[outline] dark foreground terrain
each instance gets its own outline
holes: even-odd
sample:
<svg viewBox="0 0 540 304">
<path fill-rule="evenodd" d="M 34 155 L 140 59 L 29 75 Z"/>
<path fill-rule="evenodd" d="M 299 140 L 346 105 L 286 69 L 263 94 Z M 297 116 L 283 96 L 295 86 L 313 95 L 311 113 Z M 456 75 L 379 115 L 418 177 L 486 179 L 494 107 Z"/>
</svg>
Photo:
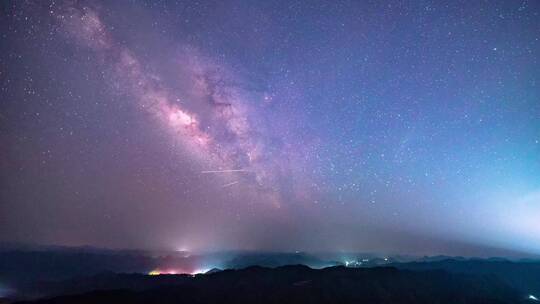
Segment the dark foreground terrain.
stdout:
<svg viewBox="0 0 540 304">
<path fill-rule="evenodd" d="M 483 275 L 458 274 L 439 270 L 415 271 L 398 269 L 393 267 L 361 268 L 332 267 L 318 270 L 299 265 L 274 268 L 252 267 L 240 270 L 229 270 L 203 275 L 173 275 L 151 276 L 132 274 L 107 274 L 72 282 L 69 288 L 75 291 L 78 284 L 108 289 L 74 295 L 62 296 L 31 302 L 34 303 L 454 303 L 527 303 L 527 297 L 494 275 Z"/>
<path fill-rule="evenodd" d="M 49 248 L 38 250 L 13 249 L 0 251 L 0 303 L 245 303 L 486 303 L 540 303 L 536 299 L 540 294 L 540 262 L 536 260 L 481 259 L 453 258 L 443 256 L 408 259 L 396 257 L 380 258 L 357 255 L 348 259 L 349 266 L 351 259 L 363 263 L 353 263 L 356 267 L 346 267 L 337 259 L 317 257 L 302 253 L 226 253 L 203 255 L 191 255 L 184 253 L 153 253 L 130 251 L 111 251 L 88 248 L 67 249 L 63 248 Z M 205 269 L 216 267 L 229 270 L 214 269 L 204 274 L 147 275 L 153 269 L 174 269 L 189 273 L 200 273 L 199 267 Z"/>
</svg>

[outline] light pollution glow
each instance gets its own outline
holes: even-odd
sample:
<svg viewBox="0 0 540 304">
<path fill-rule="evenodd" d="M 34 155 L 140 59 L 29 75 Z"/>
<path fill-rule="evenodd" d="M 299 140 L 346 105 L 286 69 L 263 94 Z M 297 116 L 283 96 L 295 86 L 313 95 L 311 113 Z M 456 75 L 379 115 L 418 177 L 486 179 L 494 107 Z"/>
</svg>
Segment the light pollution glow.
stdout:
<svg viewBox="0 0 540 304">
<path fill-rule="evenodd" d="M 156 269 L 149 272 L 148 271 L 148 275 L 154 276 L 161 275 L 170 275 L 185 274 L 192 275 L 203 274 L 209 271 L 210 269 L 211 268 L 205 269 L 197 269 L 193 271 L 189 271 L 174 269 L 175 270 L 170 269 L 164 270 Z"/>
</svg>

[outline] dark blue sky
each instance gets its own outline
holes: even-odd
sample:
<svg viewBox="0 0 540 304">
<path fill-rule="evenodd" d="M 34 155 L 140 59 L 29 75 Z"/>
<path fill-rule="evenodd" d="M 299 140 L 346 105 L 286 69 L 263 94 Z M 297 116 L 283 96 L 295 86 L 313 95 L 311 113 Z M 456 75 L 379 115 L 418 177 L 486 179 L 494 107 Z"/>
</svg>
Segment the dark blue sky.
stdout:
<svg viewBox="0 0 540 304">
<path fill-rule="evenodd" d="M 7 2 L 0 4 L 0 141 L 1 145 L 0 240 L 48 244 L 201 250 L 248 249 L 273 250 L 344 251 L 353 250 L 432 254 L 438 253 L 488 255 L 508 250 L 529 254 L 540 254 L 540 4 L 535 1 L 421 1 L 403 2 L 363 1 L 205 1 L 153 2 L 113 1 Z"/>
</svg>

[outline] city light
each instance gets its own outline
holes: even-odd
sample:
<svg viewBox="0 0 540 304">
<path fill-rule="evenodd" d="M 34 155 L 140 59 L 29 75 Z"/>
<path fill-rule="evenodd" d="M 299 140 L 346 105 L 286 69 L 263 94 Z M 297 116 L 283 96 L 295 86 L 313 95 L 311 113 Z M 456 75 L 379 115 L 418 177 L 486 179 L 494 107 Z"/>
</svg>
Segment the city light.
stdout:
<svg viewBox="0 0 540 304">
<path fill-rule="evenodd" d="M 161 275 L 168 275 L 181 274 L 184 272 L 180 272 L 175 270 L 162 270 L 156 269 L 149 272 L 148 275 L 154 276 Z"/>
<path fill-rule="evenodd" d="M 211 269 L 205 268 L 203 269 L 198 269 L 190 273 L 192 275 L 204 274 L 205 273 L 209 271 Z"/>
<path fill-rule="evenodd" d="M 173 269 L 163 270 L 159 269 L 155 269 L 149 272 L 148 271 L 148 275 L 154 276 L 161 275 L 166 275 L 185 274 L 190 275 L 195 276 L 193 275 L 203 274 L 209 271 L 211 269 L 209 268 L 199 268 L 201 269 L 196 269 L 192 271 L 179 270 Z"/>
<path fill-rule="evenodd" d="M 356 261 L 357 260 L 352 260 L 350 261 L 345 261 L 345 266 L 348 267 L 358 267 L 362 265 L 362 262 Z"/>
</svg>

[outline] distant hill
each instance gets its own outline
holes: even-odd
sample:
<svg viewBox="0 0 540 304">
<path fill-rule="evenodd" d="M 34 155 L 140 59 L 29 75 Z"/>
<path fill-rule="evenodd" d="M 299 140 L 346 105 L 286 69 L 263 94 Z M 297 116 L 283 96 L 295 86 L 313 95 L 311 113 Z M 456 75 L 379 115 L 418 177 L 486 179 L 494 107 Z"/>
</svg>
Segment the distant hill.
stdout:
<svg viewBox="0 0 540 304">
<path fill-rule="evenodd" d="M 462 274 L 485 275 L 492 275 L 499 278 L 510 286 L 523 293 L 527 293 L 536 295 L 540 295 L 540 262 L 524 261 L 526 262 L 517 262 L 500 259 L 489 259 L 485 260 L 479 259 L 452 259 L 448 258 L 443 260 L 439 260 L 432 262 L 420 262 L 400 263 L 390 264 L 394 267 L 405 270 L 423 271 L 432 270 L 443 270 L 447 272 Z"/>
<path fill-rule="evenodd" d="M 235 256 L 230 260 L 226 262 L 226 268 L 235 269 L 244 268 L 255 265 L 267 267 L 276 267 L 288 265 L 307 265 L 313 268 L 320 268 L 332 266 L 336 266 L 340 263 L 332 261 L 326 261 L 318 258 L 311 255 L 299 252 L 300 253 L 242 253 Z"/>
<path fill-rule="evenodd" d="M 392 267 L 370 268 L 347 268 L 341 266 L 315 270 L 302 265 L 267 268 L 255 266 L 239 270 L 227 270 L 204 275 L 191 276 L 185 275 L 168 275 L 153 277 L 141 275 L 118 275 L 112 274 L 95 277 L 83 283 L 87 287 L 108 286 L 107 290 L 94 291 L 78 295 L 69 295 L 36 301 L 31 303 L 157 303 L 431 303 L 517 303 L 526 301 L 525 297 L 495 276 L 458 274 L 441 271 L 416 271 L 402 270 Z"/>
<path fill-rule="evenodd" d="M 200 296 L 197 290 L 210 288 L 214 295 L 224 296 L 220 286 L 239 288 L 236 284 L 246 285 L 246 292 L 254 292 L 251 288 L 284 288 L 283 292 L 297 294 L 300 287 L 323 298 L 343 294 L 343 301 L 357 299 L 353 291 L 363 291 L 362 299 L 368 296 L 369 302 L 384 299 L 396 299 L 400 294 L 407 299 L 422 301 L 430 296 L 440 299 L 448 299 L 447 291 L 455 292 L 457 298 L 465 297 L 467 301 L 454 303 L 473 303 L 474 294 L 490 300 L 502 299 L 504 304 L 512 296 L 514 300 L 535 302 L 529 295 L 540 296 L 540 262 L 533 260 L 511 261 L 502 258 L 480 259 L 441 256 L 417 258 L 411 262 L 412 257 L 379 257 L 375 255 L 357 254 L 340 255 L 339 261 L 332 261 L 332 254 L 322 258 L 300 252 L 290 253 L 238 252 L 210 253 L 203 255 L 194 255 L 184 252 L 153 252 L 126 250 L 106 250 L 86 247 L 72 248 L 53 247 L 49 248 L 0 248 L 0 303 L 6 299 L 28 300 L 72 294 L 91 294 L 98 297 L 105 295 L 143 297 L 149 295 L 160 297 L 163 292 L 175 293 L 179 290 L 191 289 L 188 294 L 196 298 Z M 150 273 L 188 273 L 184 275 L 146 275 Z M 330 267 L 349 263 L 349 267 Z M 206 275 L 191 276 L 196 273 L 206 273 Z M 285 265 L 307 265 L 311 268 L 303 266 L 289 266 Z M 306 299 L 311 299 L 311 295 L 305 294 Z M 233 298 L 241 302 L 245 298 Z M 265 293 L 264 298 L 273 298 Z"/>
</svg>

